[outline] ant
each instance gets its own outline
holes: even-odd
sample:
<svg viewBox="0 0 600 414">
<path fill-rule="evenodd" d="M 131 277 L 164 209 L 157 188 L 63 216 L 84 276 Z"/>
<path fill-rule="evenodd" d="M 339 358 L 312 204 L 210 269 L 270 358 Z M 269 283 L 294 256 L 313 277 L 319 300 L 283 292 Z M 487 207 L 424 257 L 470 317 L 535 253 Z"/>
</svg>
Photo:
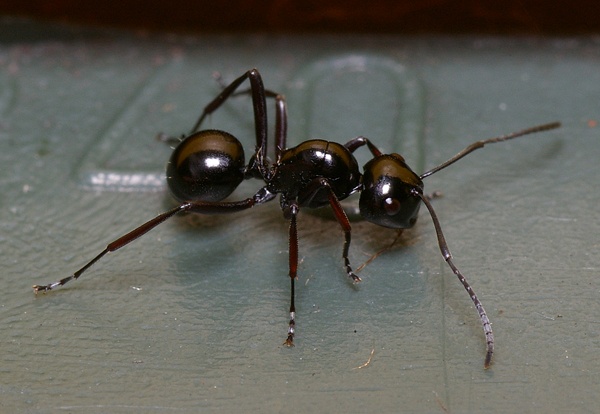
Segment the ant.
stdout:
<svg viewBox="0 0 600 414">
<path fill-rule="evenodd" d="M 235 213 L 274 200 L 278 194 L 283 215 L 289 222 L 289 274 L 291 285 L 289 320 L 285 345 L 293 347 L 296 325 L 295 295 L 294 291 L 298 264 L 298 245 L 297 218 L 300 208 L 319 208 L 329 205 L 344 233 L 344 240 L 342 256 L 346 274 L 351 282 L 357 283 L 361 281 L 352 268 L 348 256 L 351 239 L 351 225 L 340 201 L 360 191 L 359 208 L 363 218 L 379 226 L 397 229 L 406 229 L 414 226 L 422 202 L 432 218 L 442 256 L 467 291 L 478 312 L 486 339 L 485 369 L 490 366 L 494 350 L 494 339 L 491 323 L 482 304 L 464 276 L 454 263 L 437 216 L 429 199 L 423 192 L 423 179 L 451 165 L 484 145 L 508 140 L 532 133 L 558 128 L 560 123 L 554 122 L 475 142 L 445 162 L 419 175 L 412 171 L 400 154 L 383 154 L 367 137 L 359 136 L 343 144 L 317 139 L 305 141 L 292 148 L 286 148 L 287 130 L 287 109 L 284 96 L 264 88 L 259 70 L 251 69 L 228 85 L 205 107 L 189 134 L 181 139 L 171 156 L 166 169 L 166 178 L 171 194 L 180 204 L 150 220 L 112 242 L 94 258 L 70 276 L 46 285 L 33 285 L 34 292 L 47 292 L 79 277 L 106 254 L 118 250 L 179 213 L 220 214 Z M 199 129 L 205 118 L 216 110 L 230 97 L 248 93 L 252 100 L 256 140 L 255 150 L 246 165 L 243 147 L 237 138 L 225 131 Z M 224 201 L 244 179 L 260 179 L 265 183 L 253 196 L 237 201 Z M 271 162 L 267 155 L 267 98 L 275 99 L 275 161 Z M 366 145 L 373 158 L 365 164 L 361 173 L 353 152 Z M 251 85 L 248 90 L 236 91 L 247 79 Z"/>
</svg>

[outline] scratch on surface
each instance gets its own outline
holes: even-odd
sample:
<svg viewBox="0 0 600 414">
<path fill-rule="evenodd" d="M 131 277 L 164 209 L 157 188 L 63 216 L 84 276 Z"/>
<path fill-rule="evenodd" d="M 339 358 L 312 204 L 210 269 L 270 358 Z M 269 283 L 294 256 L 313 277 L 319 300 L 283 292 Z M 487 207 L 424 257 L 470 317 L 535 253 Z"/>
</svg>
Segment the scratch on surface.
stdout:
<svg viewBox="0 0 600 414">
<path fill-rule="evenodd" d="M 374 347 L 371 351 L 370 355 L 367 361 L 361 365 L 353 368 L 353 370 L 358 369 L 364 368 L 368 366 L 371 362 L 374 355 L 375 349 Z"/>
<path fill-rule="evenodd" d="M 555 318 L 553 317 L 548 316 L 543 313 L 539 312 L 535 312 L 535 314 L 539 315 L 545 319 L 555 321 Z"/>
<path fill-rule="evenodd" d="M 439 405 L 443 411 L 443 412 L 448 413 L 450 412 L 447 407 L 446 407 L 436 391 L 432 391 L 435 396 L 436 401 Z"/>
<path fill-rule="evenodd" d="M 182 409 L 177 407 L 165 406 L 153 406 L 131 405 L 109 405 L 99 404 L 97 405 L 81 405 L 61 406 L 55 407 L 61 410 L 66 410 L 73 411 L 71 410 L 92 409 L 105 409 L 109 411 L 113 408 L 131 410 L 129 409 L 137 410 L 141 409 L 147 411 L 164 411 L 169 410 L 178 411 L 182 411 Z"/>
</svg>

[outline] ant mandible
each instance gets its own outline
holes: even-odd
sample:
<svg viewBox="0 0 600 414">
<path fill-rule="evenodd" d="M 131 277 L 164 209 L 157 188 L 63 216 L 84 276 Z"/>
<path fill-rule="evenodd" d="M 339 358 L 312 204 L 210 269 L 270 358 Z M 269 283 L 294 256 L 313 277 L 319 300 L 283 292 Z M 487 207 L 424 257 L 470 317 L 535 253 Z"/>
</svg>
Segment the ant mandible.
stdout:
<svg viewBox="0 0 600 414">
<path fill-rule="evenodd" d="M 291 283 L 290 316 L 285 345 L 294 346 L 296 318 L 294 289 L 297 276 L 298 254 L 297 216 L 301 207 L 318 208 L 329 205 L 344 233 L 343 258 L 345 270 L 350 280 L 355 283 L 361 280 L 352 269 L 348 256 L 351 239 L 351 224 L 339 201 L 360 191 L 359 208 L 363 218 L 380 226 L 397 229 L 414 227 L 421 202 L 425 205 L 432 219 L 442 256 L 467 291 L 479 314 L 486 340 L 485 369 L 490 366 L 494 349 L 494 339 L 491 323 L 480 301 L 463 274 L 455 265 L 436 214 L 428 198 L 423 192 L 423 179 L 445 168 L 485 145 L 559 127 L 560 123 L 554 122 L 473 143 L 445 162 L 420 175 L 412 171 L 400 154 L 384 154 L 367 138 L 359 136 L 344 144 L 316 139 L 306 141 L 292 148 L 286 148 L 287 111 L 284 97 L 265 88 L 258 70 L 252 69 L 229 84 L 204 109 L 191 131 L 175 148 L 166 169 L 167 184 L 173 196 L 180 204 L 176 207 L 159 215 L 112 242 L 99 254 L 72 275 L 50 284 L 32 286 L 35 292 L 47 292 L 77 278 L 106 254 L 118 250 L 178 213 L 221 214 L 234 213 L 271 201 L 279 194 L 284 217 L 289 220 L 289 275 Z M 243 146 L 233 135 L 221 130 L 201 130 L 200 126 L 206 117 L 220 107 L 229 97 L 245 93 L 251 94 L 253 107 L 256 141 L 255 151 L 246 165 Z M 244 179 L 261 179 L 265 184 L 253 196 L 239 201 L 224 201 Z M 275 99 L 275 159 L 273 163 L 267 158 L 267 98 Z M 365 144 L 374 157 L 364 165 L 362 175 L 353 153 Z M 251 88 L 243 92 L 236 89 L 247 79 Z"/>
</svg>

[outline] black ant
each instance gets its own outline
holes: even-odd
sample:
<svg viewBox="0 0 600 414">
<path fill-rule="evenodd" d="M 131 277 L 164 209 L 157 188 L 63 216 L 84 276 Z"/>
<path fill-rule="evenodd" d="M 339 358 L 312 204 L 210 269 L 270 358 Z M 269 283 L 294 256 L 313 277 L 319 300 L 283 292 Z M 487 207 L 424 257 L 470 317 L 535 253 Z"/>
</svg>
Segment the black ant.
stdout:
<svg viewBox="0 0 600 414">
<path fill-rule="evenodd" d="M 428 198 L 423 192 L 423 179 L 449 166 L 473 151 L 489 144 L 559 127 L 558 122 L 533 127 L 509 134 L 475 142 L 447 161 L 420 175 L 414 173 L 399 154 L 384 154 L 367 138 L 359 136 L 344 144 L 322 140 L 308 140 L 292 148 L 286 148 L 287 111 L 284 97 L 265 88 L 258 70 L 254 69 L 247 72 L 222 89 L 221 93 L 206 106 L 189 134 L 177 145 L 168 163 L 166 173 L 168 186 L 172 194 L 181 204 L 161 214 L 112 242 L 99 254 L 72 275 L 50 284 L 32 286 L 35 292 L 46 292 L 77 278 L 107 253 L 118 250 L 178 213 L 221 214 L 238 212 L 271 201 L 280 193 L 280 204 L 284 217 L 289 220 L 289 274 L 291 283 L 290 318 L 285 346 L 294 346 L 295 324 L 294 288 L 297 277 L 298 254 L 297 216 L 301 207 L 318 208 L 329 205 L 344 233 L 343 258 L 346 274 L 354 284 L 361 280 L 352 269 L 348 256 L 351 239 L 351 224 L 339 201 L 356 192 L 360 192 L 359 209 L 363 218 L 377 225 L 397 229 L 414 227 L 421 202 L 425 205 L 432 219 L 442 256 L 466 289 L 478 312 L 484 331 L 487 349 L 484 367 L 490 366 L 494 349 L 494 339 L 490 321 L 480 301 L 462 273 L 455 265 L 436 214 Z M 256 141 L 255 151 L 246 165 L 243 147 L 237 138 L 224 131 L 199 129 L 205 118 L 221 106 L 229 97 L 246 93 L 252 96 Z M 275 139 L 275 160 L 273 164 L 267 157 L 267 98 L 273 98 L 276 104 Z M 231 194 L 242 181 L 251 178 L 262 180 L 265 184 L 253 196 L 239 201 L 222 201 Z M 362 175 L 353 152 L 366 145 L 373 157 L 364 166 Z M 236 91 L 245 80 L 249 80 L 250 90 Z"/>
</svg>

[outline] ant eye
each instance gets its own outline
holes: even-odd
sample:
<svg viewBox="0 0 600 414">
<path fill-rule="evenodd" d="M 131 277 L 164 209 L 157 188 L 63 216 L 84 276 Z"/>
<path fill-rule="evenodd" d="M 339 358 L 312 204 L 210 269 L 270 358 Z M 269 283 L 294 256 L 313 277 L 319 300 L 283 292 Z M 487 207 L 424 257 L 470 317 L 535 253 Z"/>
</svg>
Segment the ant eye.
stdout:
<svg viewBox="0 0 600 414">
<path fill-rule="evenodd" d="M 402 206 L 399 200 L 389 197 L 384 200 L 384 209 L 387 215 L 390 216 L 394 216 L 400 212 Z"/>
</svg>

